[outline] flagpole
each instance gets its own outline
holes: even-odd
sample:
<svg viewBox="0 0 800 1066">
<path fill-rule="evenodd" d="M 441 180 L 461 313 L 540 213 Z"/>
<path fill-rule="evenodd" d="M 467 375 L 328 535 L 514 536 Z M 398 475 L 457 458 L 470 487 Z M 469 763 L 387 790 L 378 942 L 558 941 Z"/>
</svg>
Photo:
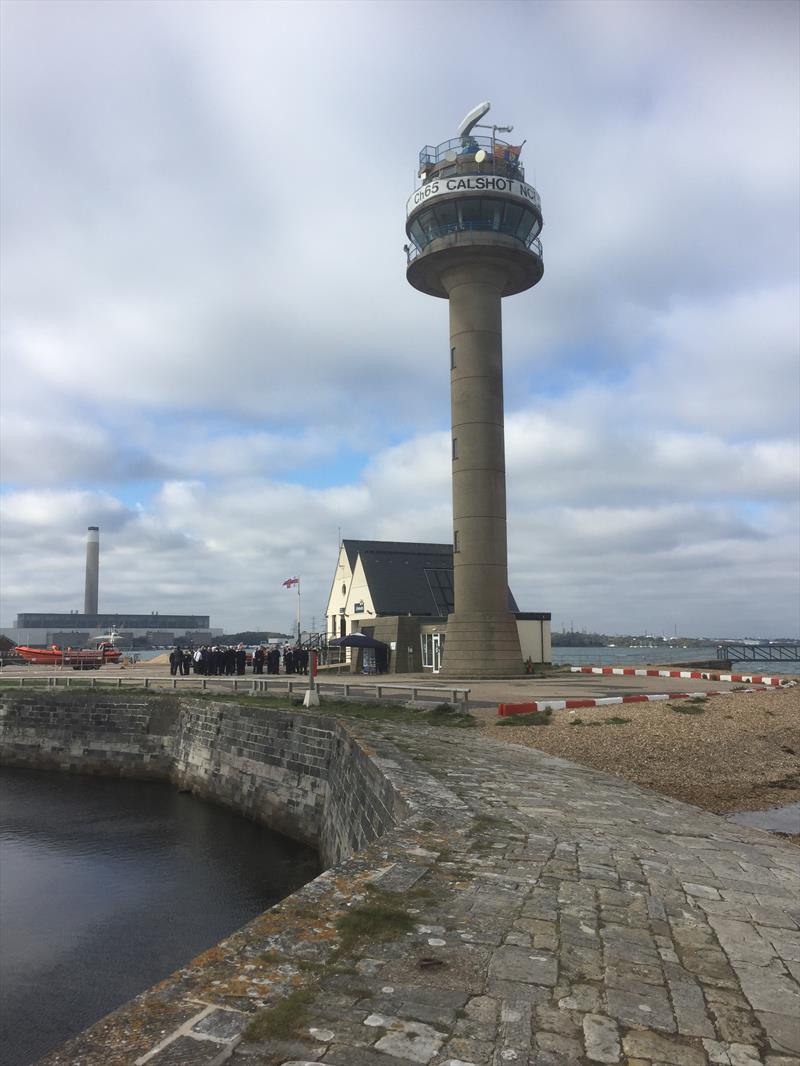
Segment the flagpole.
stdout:
<svg viewBox="0 0 800 1066">
<path fill-rule="evenodd" d="M 300 580 L 298 576 L 297 583 L 297 641 L 299 646 L 301 640 L 301 605 L 300 584 Z"/>
</svg>

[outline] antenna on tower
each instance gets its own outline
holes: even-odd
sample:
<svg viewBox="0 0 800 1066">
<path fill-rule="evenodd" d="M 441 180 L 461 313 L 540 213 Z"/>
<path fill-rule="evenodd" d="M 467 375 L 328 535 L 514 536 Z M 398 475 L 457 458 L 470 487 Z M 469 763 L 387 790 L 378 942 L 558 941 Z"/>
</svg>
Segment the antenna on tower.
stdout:
<svg viewBox="0 0 800 1066">
<path fill-rule="evenodd" d="M 463 138 L 469 135 L 473 128 L 489 112 L 491 105 L 489 102 L 484 102 L 471 110 L 465 117 L 458 128 L 458 135 Z"/>
</svg>

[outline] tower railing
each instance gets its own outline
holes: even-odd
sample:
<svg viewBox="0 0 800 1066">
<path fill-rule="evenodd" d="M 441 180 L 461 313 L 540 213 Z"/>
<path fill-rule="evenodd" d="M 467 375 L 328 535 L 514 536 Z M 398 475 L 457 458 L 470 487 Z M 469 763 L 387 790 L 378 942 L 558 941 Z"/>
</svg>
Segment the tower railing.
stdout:
<svg viewBox="0 0 800 1066">
<path fill-rule="evenodd" d="M 459 232 L 480 231 L 498 233 L 514 238 L 539 257 L 543 258 L 542 247 L 540 238 L 529 235 L 524 238 L 519 238 L 513 230 L 500 227 L 496 227 L 491 220 L 466 221 L 431 227 L 426 230 L 426 242 L 422 245 L 418 246 L 412 242 L 406 246 L 407 256 L 407 263 L 414 261 L 427 247 L 434 240 L 440 237 Z"/>
<path fill-rule="evenodd" d="M 487 160 L 501 163 L 516 170 L 520 179 L 524 180 L 524 169 L 519 162 L 521 147 L 512 145 L 489 136 L 471 135 L 467 137 L 451 139 L 435 146 L 427 145 L 420 150 L 419 157 L 420 172 L 430 169 L 447 160 L 454 153 L 456 158 L 473 156 L 481 149 L 487 152 Z"/>
</svg>

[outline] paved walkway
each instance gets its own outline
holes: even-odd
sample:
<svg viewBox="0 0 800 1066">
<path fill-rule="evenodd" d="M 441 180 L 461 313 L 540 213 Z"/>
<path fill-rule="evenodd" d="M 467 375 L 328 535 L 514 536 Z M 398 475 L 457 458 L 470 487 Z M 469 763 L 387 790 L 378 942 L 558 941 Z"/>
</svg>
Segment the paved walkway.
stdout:
<svg viewBox="0 0 800 1066">
<path fill-rule="evenodd" d="M 232 1061 L 243 1066 L 323 1062 L 334 1066 L 398 1066 L 409 1063 L 490 1066 L 575 1066 L 593 1063 L 668 1066 L 800 1066 L 800 850 L 762 832 L 741 827 L 609 776 L 532 751 L 468 734 L 393 728 L 384 730 L 466 806 L 452 805 L 446 825 L 432 830 L 413 861 L 425 867 L 414 899 L 415 931 L 398 940 L 376 945 L 349 961 L 352 971 L 324 977 L 312 1005 L 302 1043 L 239 1044 Z"/>
<path fill-rule="evenodd" d="M 382 682 L 387 700 L 391 699 L 392 685 L 407 686 L 414 684 L 440 687 L 445 695 L 438 697 L 430 692 L 422 694 L 427 702 L 446 697 L 448 685 L 470 688 L 470 706 L 484 708 L 497 707 L 499 703 L 527 702 L 552 698 L 599 698 L 609 696 L 696 691 L 726 691 L 733 686 L 729 683 L 707 680 L 561 673 L 548 678 L 530 676 L 511 679 L 481 680 L 450 679 L 429 672 L 385 675 L 378 677 L 346 673 L 340 674 L 322 670 L 317 679 L 323 684 L 347 684 L 353 688 L 362 687 L 372 696 L 376 682 Z M 97 672 L 75 672 L 70 669 L 56 670 L 48 666 L 6 666 L 0 672 L 0 680 L 11 681 L 55 676 L 59 683 L 85 684 L 96 678 L 99 685 L 121 678 L 123 685 L 141 683 L 144 677 L 158 679 L 158 683 L 169 686 L 172 682 L 168 665 L 140 662 L 124 670 L 116 665 L 106 665 Z M 201 687 L 204 679 L 196 674 L 176 679 L 180 690 Z M 274 678 L 264 674 L 263 680 L 294 681 L 299 693 L 307 679 L 298 675 Z M 223 690 L 234 678 L 208 678 L 209 688 L 213 690 L 218 683 Z M 243 690 L 255 680 L 251 672 L 237 679 Z M 396 698 L 402 702 L 409 698 L 407 691 L 398 691 Z"/>
<path fill-rule="evenodd" d="M 215 1066 L 228 1060 L 233 1066 L 586 1066 L 610 1062 L 626 1066 L 800 1066 L 800 849 L 762 831 L 740 826 L 605 774 L 468 731 L 384 724 L 376 730 L 358 729 L 374 760 L 405 794 L 413 817 L 340 867 L 329 872 L 46 1060 L 47 1066 Z M 370 887 L 412 917 L 411 931 L 338 952 L 337 917 L 373 898 Z M 297 988 L 309 988 L 308 1002 L 296 1011 L 294 1036 L 237 1042 L 259 1006 L 283 1002 Z"/>
</svg>

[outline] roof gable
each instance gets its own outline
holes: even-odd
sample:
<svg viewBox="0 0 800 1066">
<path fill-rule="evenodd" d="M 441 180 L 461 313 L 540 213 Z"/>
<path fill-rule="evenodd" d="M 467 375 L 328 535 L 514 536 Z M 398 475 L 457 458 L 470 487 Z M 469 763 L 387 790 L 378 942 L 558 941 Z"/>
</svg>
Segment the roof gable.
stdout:
<svg viewBox="0 0 800 1066">
<path fill-rule="evenodd" d="M 379 615 L 395 615 L 406 614 L 434 617 L 446 617 L 453 609 L 453 547 L 448 544 L 344 540 L 342 543 L 352 570 L 360 557 L 375 613 Z M 509 589 L 509 610 L 516 611 L 517 607 Z"/>
</svg>

